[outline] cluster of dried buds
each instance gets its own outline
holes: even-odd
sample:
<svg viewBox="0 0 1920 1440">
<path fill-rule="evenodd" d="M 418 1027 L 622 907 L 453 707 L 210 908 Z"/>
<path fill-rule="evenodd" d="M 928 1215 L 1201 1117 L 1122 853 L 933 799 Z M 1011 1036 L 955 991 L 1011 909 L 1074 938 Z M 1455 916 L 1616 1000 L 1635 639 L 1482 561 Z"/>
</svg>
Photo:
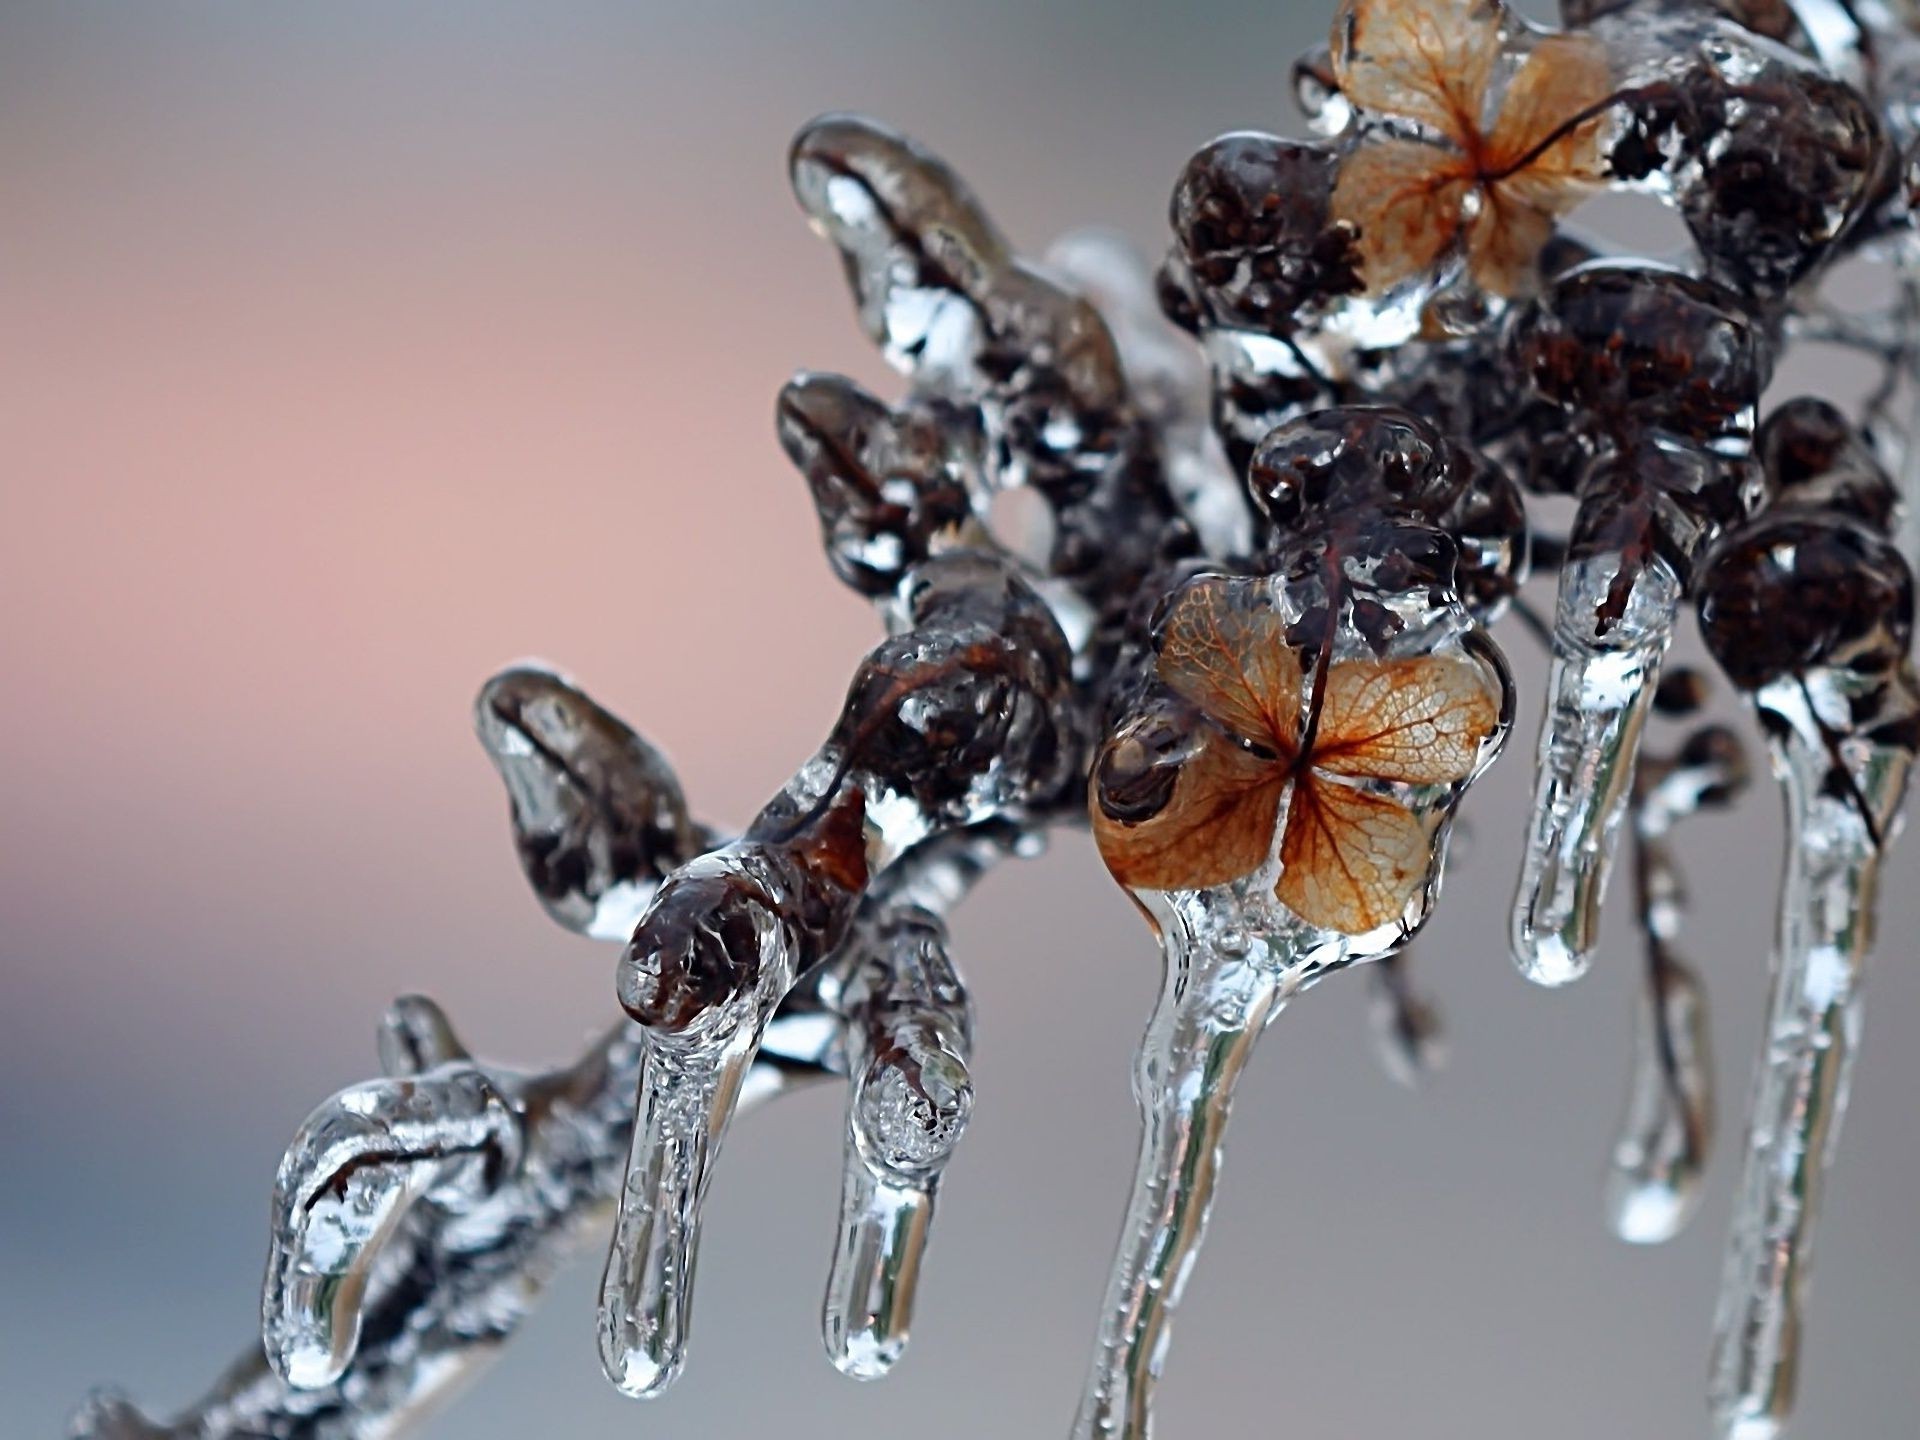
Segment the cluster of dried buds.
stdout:
<svg viewBox="0 0 1920 1440">
<path fill-rule="evenodd" d="M 1920 130 L 1920 41 L 1897 6 L 1754 0 L 1567 0 L 1564 31 L 1541 32 L 1490 0 L 1342 0 L 1329 47 L 1298 63 L 1298 92 L 1324 141 L 1234 133 L 1195 154 L 1173 191 L 1173 249 L 1156 277 L 1111 238 L 1081 234 L 1024 261 L 940 159 L 869 120 L 829 116 L 805 128 L 790 155 L 795 193 L 842 258 L 862 326 L 908 383 L 892 404 L 835 375 L 802 374 L 778 398 L 779 439 L 811 488 L 834 573 L 875 603 L 885 627 L 820 750 L 737 836 L 694 820 L 664 759 L 566 679 L 542 668 L 506 671 L 482 690 L 477 728 L 508 789 L 522 866 L 555 920 L 617 943 L 621 1024 L 577 1064 L 527 1075 L 473 1061 L 429 1001 L 400 1001 L 380 1033 L 384 1078 L 339 1093 L 308 1120 L 281 1167 L 264 1304 L 264 1348 L 170 1427 L 103 1394 L 75 1422 L 83 1437 L 391 1437 L 505 1338 L 577 1232 L 616 1209 L 597 1332 L 607 1375 L 633 1396 L 666 1389 L 685 1360 L 701 1205 L 732 1114 L 809 1077 L 846 1077 L 846 1179 L 822 1331 L 840 1369 L 870 1379 L 900 1358 L 942 1172 L 969 1118 L 971 1013 L 941 918 L 986 867 L 1083 822 L 1164 946 L 1166 983 L 1137 1062 L 1143 1146 L 1076 1435 L 1144 1437 L 1172 1314 L 1206 1224 L 1234 1083 L 1267 1021 L 1322 975 L 1371 960 L 1388 1058 L 1407 1072 L 1429 1063 L 1435 1025 L 1405 972 L 1406 948 L 1435 905 L 1454 811 L 1508 736 L 1515 689 L 1487 626 L 1512 604 L 1550 652 L 1537 785 L 1511 936 L 1523 972 L 1558 985 L 1587 968 L 1614 848 L 1625 830 L 1648 958 L 1638 1062 L 1610 1180 L 1610 1215 L 1627 1240 L 1665 1240 L 1691 1215 L 1713 1125 L 1704 999 L 1674 944 L 1682 913 L 1672 828 L 1746 783 L 1740 742 L 1717 723 L 1640 754 L 1648 720 L 1697 714 L 1707 681 L 1662 663 L 1688 602 L 1714 660 L 1759 716 L 1791 818 L 1767 1037 L 1715 1346 L 1712 1404 L 1725 1436 L 1775 1434 L 1789 1411 L 1812 1220 L 1855 1041 L 1876 880 L 1920 739 L 1909 566 L 1889 539 L 1909 430 L 1883 413 L 1917 368 L 1908 337 L 1920 287 L 1904 158 Z M 1560 222 L 1603 189 L 1647 191 L 1678 211 L 1697 252 L 1685 269 L 1610 254 Z M 1815 398 L 1760 404 L 1782 350 L 1803 336 L 1854 346 L 1886 376 L 1858 422 Z M 1839 315 L 1820 298 L 1820 276 L 1847 254 L 1885 256 L 1901 277 L 1884 315 Z M 1560 567 L 1551 621 L 1516 598 L 1530 563 Z M 1571 532 L 1551 535 L 1528 512 L 1533 496 L 1573 497 Z"/>
</svg>

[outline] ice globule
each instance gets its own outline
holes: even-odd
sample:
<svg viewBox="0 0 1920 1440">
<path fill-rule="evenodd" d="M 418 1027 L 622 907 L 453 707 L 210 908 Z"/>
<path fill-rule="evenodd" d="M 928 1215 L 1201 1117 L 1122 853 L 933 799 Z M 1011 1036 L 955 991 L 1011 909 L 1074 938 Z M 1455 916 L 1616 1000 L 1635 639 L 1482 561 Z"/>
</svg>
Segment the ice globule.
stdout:
<svg viewBox="0 0 1920 1440">
<path fill-rule="evenodd" d="M 823 1338 L 834 1365 L 854 1379 L 879 1379 L 898 1361 L 907 1343 L 917 1282 L 941 1176 L 964 1130 L 972 1106 L 970 1006 L 948 956 L 945 925 L 931 912 L 902 907 L 854 945 L 841 995 L 849 1078 L 846 1151 L 839 1231 L 823 1309 Z"/>
<path fill-rule="evenodd" d="M 1761 493 L 1759 472 L 1746 457 L 1752 414 L 1772 362 L 1767 343 L 1730 290 L 1663 267 L 1592 261 L 1563 274 L 1517 321 L 1510 340 L 1514 361 L 1540 399 L 1565 408 L 1586 432 L 1575 437 L 1590 457 L 1577 483 L 1580 503 L 1560 580 L 1532 809 L 1511 926 L 1514 955 L 1523 973 L 1540 984 L 1561 985 L 1584 975 L 1597 940 L 1600 909 L 1630 795 L 1638 748 L 1682 599 L 1699 556 L 1721 530 L 1750 514 Z"/>
<path fill-rule="evenodd" d="M 1672 848 L 1671 832 L 1678 822 L 1705 807 L 1727 803 L 1746 783 L 1745 757 L 1736 737 L 1722 726 L 1708 725 L 1693 732 L 1675 754 L 1644 757 L 1636 774 L 1631 810 L 1634 891 L 1646 955 L 1645 981 L 1636 1005 L 1632 1079 L 1620 1131 L 1611 1152 L 1605 1193 L 1609 1224 L 1620 1238 L 1634 1244 L 1659 1244 L 1678 1234 L 1696 1211 L 1714 1124 L 1713 1073 L 1705 996 L 1698 977 L 1675 949 L 1685 910 L 1683 881 Z"/>
</svg>

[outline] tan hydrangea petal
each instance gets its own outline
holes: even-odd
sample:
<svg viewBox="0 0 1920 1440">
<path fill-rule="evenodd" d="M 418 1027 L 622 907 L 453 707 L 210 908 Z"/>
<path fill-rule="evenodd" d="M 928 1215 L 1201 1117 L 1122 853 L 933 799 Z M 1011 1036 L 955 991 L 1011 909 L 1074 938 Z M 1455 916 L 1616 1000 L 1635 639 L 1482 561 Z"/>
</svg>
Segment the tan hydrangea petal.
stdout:
<svg viewBox="0 0 1920 1440">
<path fill-rule="evenodd" d="M 1495 0 L 1343 0 L 1335 17 L 1330 51 L 1334 73 L 1344 97 L 1364 111 L 1419 121 L 1466 148 L 1484 125 L 1483 105 L 1501 52 L 1501 9 Z"/>
<path fill-rule="evenodd" d="M 1330 215 L 1354 227 L 1362 280 L 1368 292 L 1378 294 L 1413 276 L 1426 273 L 1457 237 L 1462 204 L 1471 180 L 1464 157 L 1448 150 L 1411 141 L 1381 140 L 1361 144 L 1343 158 L 1333 192 Z"/>
<path fill-rule="evenodd" d="M 1281 848 L 1282 872 L 1275 890 L 1279 900 L 1311 925 L 1349 935 L 1364 934 L 1403 914 L 1412 897 L 1424 883 L 1433 855 L 1432 837 L 1424 821 L 1400 805 L 1331 780 L 1316 779 L 1309 773 L 1296 784 Z"/>
<path fill-rule="evenodd" d="M 1497 180 L 1510 170 L 1536 188 L 1567 188 L 1575 201 L 1602 175 L 1597 136 L 1604 117 L 1598 113 L 1575 125 L 1569 122 L 1604 102 L 1615 90 L 1604 47 L 1589 34 L 1567 32 L 1546 37 L 1534 46 L 1506 89 L 1497 121 L 1483 148 L 1482 170 Z M 1551 209 L 1544 195 L 1534 194 L 1529 199 L 1537 208 Z"/>
<path fill-rule="evenodd" d="M 1414 784 L 1440 784 L 1466 780 L 1478 763 L 1482 746 L 1499 725 L 1500 691 L 1484 665 L 1464 655 L 1410 657 L 1383 661 L 1356 659 L 1336 663 L 1328 674 L 1315 746 L 1307 761 L 1314 769 L 1340 775 Z"/>
<path fill-rule="evenodd" d="M 1302 699 L 1302 673 L 1298 656 L 1286 639 L 1284 619 L 1268 601 L 1264 588 L 1256 582 L 1207 576 L 1190 583 L 1179 595 L 1163 629 L 1157 672 L 1164 683 L 1231 733 L 1289 757 L 1296 748 Z"/>
<path fill-rule="evenodd" d="M 1106 816 L 1096 797 L 1089 806 L 1095 840 L 1104 863 L 1118 882 L 1133 889 L 1196 890 L 1236 880 L 1264 865 L 1271 850 L 1281 795 L 1288 782 L 1286 765 L 1253 755 L 1218 732 L 1209 731 L 1198 752 L 1182 767 L 1165 808 L 1145 821 L 1129 825 Z"/>
</svg>

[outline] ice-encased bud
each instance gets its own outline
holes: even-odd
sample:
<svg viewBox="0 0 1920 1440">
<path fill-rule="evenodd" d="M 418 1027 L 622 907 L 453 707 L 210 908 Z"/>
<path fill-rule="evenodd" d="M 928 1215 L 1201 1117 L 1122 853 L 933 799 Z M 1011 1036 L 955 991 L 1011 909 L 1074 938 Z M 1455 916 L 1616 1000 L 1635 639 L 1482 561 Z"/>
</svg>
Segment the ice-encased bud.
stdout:
<svg viewBox="0 0 1920 1440">
<path fill-rule="evenodd" d="M 1542 296 L 1518 316 L 1508 335 L 1509 362 L 1539 397 L 1575 413 L 1587 424 L 1662 430 L 1680 439 L 1702 442 L 1726 433 L 1755 404 L 1771 370 L 1771 348 L 1735 291 L 1657 264 L 1601 260 L 1579 265 L 1559 276 Z"/>
<path fill-rule="evenodd" d="M 782 389 L 777 408 L 777 429 L 783 448 L 808 481 L 820 519 L 823 545 L 838 577 L 864 595 L 891 595 L 909 568 L 962 535 L 976 512 L 961 458 L 954 452 L 954 417 L 925 404 L 895 411 L 842 376 L 802 374 Z"/>
<path fill-rule="evenodd" d="M 706 834 L 690 820 L 677 777 L 663 757 L 627 726 L 558 673 L 529 664 L 500 672 L 482 688 L 474 708 L 476 732 L 509 790 L 515 843 L 524 872 L 549 914 L 567 928 L 602 939 L 624 939 L 659 879 L 704 847 Z"/>
</svg>

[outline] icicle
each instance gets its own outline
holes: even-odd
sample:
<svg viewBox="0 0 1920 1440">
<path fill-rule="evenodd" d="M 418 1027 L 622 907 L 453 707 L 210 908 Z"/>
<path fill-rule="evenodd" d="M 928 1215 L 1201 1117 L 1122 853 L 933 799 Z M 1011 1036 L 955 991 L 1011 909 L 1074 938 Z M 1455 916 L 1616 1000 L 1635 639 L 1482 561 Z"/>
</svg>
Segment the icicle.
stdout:
<svg viewBox="0 0 1920 1440">
<path fill-rule="evenodd" d="M 264 1349 L 276 1372 L 297 1389 L 325 1386 L 341 1376 L 357 1349 L 363 1296 L 376 1258 L 411 1206 L 430 1195 L 442 1206 L 455 1210 L 484 1196 L 519 1161 L 522 1119 L 484 1074 L 469 1064 L 455 1062 L 414 1077 L 369 1082 L 341 1092 L 318 1108 L 301 1129 L 280 1167 L 272 1200 L 275 1218 L 262 1303 Z"/>
<path fill-rule="evenodd" d="M 793 979 L 790 947 L 778 941 L 762 946 L 758 982 L 710 1010 L 683 1034 L 648 1033 L 623 1197 L 601 1288 L 599 1344 L 604 1369 L 619 1390 L 636 1397 L 654 1396 L 671 1384 L 684 1364 L 701 1204 L 707 1188 L 710 1165 L 741 1098 L 741 1088 L 775 1006 Z M 771 937 L 774 921 L 750 920 L 762 939 Z"/>
<path fill-rule="evenodd" d="M 1904 746 L 1846 744 L 1852 795 L 1835 783 L 1838 734 L 1846 712 L 1846 690 L 1830 689 L 1834 705 L 1817 707 L 1813 698 L 1831 683 L 1828 676 L 1776 680 L 1755 695 L 1761 709 L 1792 720 L 1773 732 L 1775 765 L 1785 788 L 1788 828 L 1769 1017 L 1716 1322 L 1710 1400 L 1725 1440 L 1765 1440 L 1780 1433 L 1792 1408 L 1802 1320 L 1825 1172 L 1838 1138 L 1861 1021 L 1861 989 L 1871 938 L 1881 850 L 1907 782 L 1911 754 Z"/>
<path fill-rule="evenodd" d="M 823 1306 L 823 1335 L 829 1355 L 842 1372 L 856 1379 L 880 1379 L 905 1350 L 918 1277 L 942 1173 L 958 1142 L 971 1111 L 972 1089 L 967 1067 L 971 1024 L 966 997 L 947 957 L 945 927 L 925 911 L 905 910 L 873 933 L 847 982 L 844 998 L 850 1091 L 839 1237 Z"/>
<path fill-rule="evenodd" d="M 1152 1395 L 1166 1356 L 1170 1321 L 1204 1236 L 1223 1153 L 1224 1133 L 1236 1084 L 1259 1035 L 1282 1008 L 1289 968 L 1243 931 L 1231 927 L 1221 936 L 1196 929 L 1178 902 L 1162 918 L 1165 970 L 1162 992 L 1134 1065 L 1134 1088 L 1144 1130 L 1119 1251 L 1104 1302 L 1093 1368 L 1074 1429 L 1076 1440 L 1148 1436 Z"/>
<path fill-rule="evenodd" d="M 1593 617 L 1614 581 L 1616 567 L 1600 556 L 1572 563 L 1562 576 L 1547 689 L 1548 710 L 1539 742 L 1532 819 L 1513 918 L 1512 943 L 1524 973 L 1539 984 L 1560 985 L 1584 975 L 1597 934 L 1599 914 L 1619 825 L 1625 814 L 1640 733 L 1649 711 L 1661 661 L 1670 640 L 1681 587 L 1670 567 L 1656 561 L 1633 587 L 1624 617 L 1597 634 Z"/>
<path fill-rule="evenodd" d="M 1367 970 L 1369 990 L 1368 1017 L 1376 1054 L 1383 1069 L 1397 1083 L 1416 1089 L 1443 1066 L 1446 1055 L 1445 1037 L 1437 1008 L 1414 988 L 1410 974 L 1411 952 L 1403 949 L 1385 957 Z"/>
<path fill-rule="evenodd" d="M 1636 1004 L 1633 1071 L 1626 1111 L 1611 1155 L 1606 1194 L 1609 1221 L 1616 1234 L 1630 1243 L 1651 1244 L 1668 1241 L 1686 1225 L 1696 1209 L 1713 1126 L 1712 1064 L 1705 998 L 1695 974 L 1673 950 L 1683 916 L 1684 892 L 1668 839 L 1674 824 L 1706 805 L 1724 803 L 1745 784 L 1744 759 L 1736 737 L 1722 727 L 1708 726 L 1692 735 L 1677 757 L 1644 761 L 1635 783 L 1633 854 L 1636 901 L 1645 938 L 1647 964 L 1644 988 Z"/>
</svg>

